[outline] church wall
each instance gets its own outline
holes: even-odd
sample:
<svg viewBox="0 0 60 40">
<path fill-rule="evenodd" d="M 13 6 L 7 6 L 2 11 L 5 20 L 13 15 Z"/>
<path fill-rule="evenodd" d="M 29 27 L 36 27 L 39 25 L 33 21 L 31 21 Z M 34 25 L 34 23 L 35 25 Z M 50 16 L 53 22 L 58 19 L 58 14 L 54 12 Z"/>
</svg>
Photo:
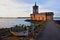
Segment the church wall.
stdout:
<svg viewBox="0 0 60 40">
<path fill-rule="evenodd" d="M 47 20 L 51 21 L 52 20 L 53 20 L 52 16 L 53 18 L 52 14 L 51 16 L 47 16 Z"/>
<path fill-rule="evenodd" d="M 30 14 L 30 19 L 33 20 L 41 20 L 45 21 L 49 20 L 53 20 L 53 12 L 47 12 L 39 13 L 38 11 L 38 7 L 40 7 L 36 5 L 36 2 L 35 5 L 33 7 L 33 14 Z"/>
<path fill-rule="evenodd" d="M 31 20 L 42 20 L 46 21 L 46 14 L 31 14 L 30 16 Z"/>
</svg>

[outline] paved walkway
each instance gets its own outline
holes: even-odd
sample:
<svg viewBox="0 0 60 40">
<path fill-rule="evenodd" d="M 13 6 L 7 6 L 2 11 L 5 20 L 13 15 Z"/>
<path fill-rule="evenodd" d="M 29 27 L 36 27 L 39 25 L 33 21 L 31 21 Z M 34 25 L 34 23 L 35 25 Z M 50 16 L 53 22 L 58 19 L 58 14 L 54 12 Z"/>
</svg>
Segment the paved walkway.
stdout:
<svg viewBox="0 0 60 40">
<path fill-rule="evenodd" d="M 39 34 L 36 39 L 37 40 L 60 40 L 60 34 L 59 29 L 56 28 L 56 24 L 55 23 L 51 21 L 47 21 L 45 27 L 44 25 L 45 28 L 43 29 L 45 30 L 40 33 Z"/>
</svg>

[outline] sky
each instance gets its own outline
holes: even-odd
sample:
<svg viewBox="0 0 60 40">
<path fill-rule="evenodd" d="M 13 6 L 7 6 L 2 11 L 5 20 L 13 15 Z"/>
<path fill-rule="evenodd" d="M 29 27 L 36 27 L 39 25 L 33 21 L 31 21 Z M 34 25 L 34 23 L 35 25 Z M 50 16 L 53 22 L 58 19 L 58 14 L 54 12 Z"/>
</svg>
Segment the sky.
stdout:
<svg viewBox="0 0 60 40">
<path fill-rule="evenodd" d="M 32 12 L 33 9 L 32 8 L 33 5 L 34 7 L 35 1 L 36 3 L 39 7 L 39 12 L 54 12 L 54 17 L 60 17 L 60 0 L 0 0 L 0 17 L 29 17 Z"/>
</svg>

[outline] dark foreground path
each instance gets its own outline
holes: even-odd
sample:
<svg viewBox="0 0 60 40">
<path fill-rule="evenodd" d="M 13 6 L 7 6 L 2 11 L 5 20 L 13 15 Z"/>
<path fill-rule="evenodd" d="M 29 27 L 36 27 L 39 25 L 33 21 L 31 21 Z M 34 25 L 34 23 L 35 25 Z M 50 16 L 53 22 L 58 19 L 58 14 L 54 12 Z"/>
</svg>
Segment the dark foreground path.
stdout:
<svg viewBox="0 0 60 40">
<path fill-rule="evenodd" d="M 56 28 L 56 24 L 55 23 L 51 21 L 47 21 L 44 27 L 46 27 L 43 29 L 45 30 L 40 33 L 39 34 L 36 39 L 37 40 L 60 40 L 60 34 L 59 29 Z"/>
</svg>

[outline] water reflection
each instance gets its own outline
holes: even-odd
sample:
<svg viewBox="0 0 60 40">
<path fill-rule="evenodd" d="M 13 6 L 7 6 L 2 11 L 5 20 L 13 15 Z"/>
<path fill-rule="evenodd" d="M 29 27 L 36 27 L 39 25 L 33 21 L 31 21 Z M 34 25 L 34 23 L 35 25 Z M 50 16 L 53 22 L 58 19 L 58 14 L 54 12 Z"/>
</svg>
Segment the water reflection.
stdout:
<svg viewBox="0 0 60 40">
<path fill-rule="evenodd" d="M 23 18 L 21 19 L 0 19 L 0 28 L 7 28 L 14 27 L 14 25 L 20 25 L 18 24 L 24 25 L 22 24 L 26 25 L 30 25 L 30 22 L 25 22 L 24 20 L 28 19 L 26 17 L 25 19 Z"/>
</svg>

